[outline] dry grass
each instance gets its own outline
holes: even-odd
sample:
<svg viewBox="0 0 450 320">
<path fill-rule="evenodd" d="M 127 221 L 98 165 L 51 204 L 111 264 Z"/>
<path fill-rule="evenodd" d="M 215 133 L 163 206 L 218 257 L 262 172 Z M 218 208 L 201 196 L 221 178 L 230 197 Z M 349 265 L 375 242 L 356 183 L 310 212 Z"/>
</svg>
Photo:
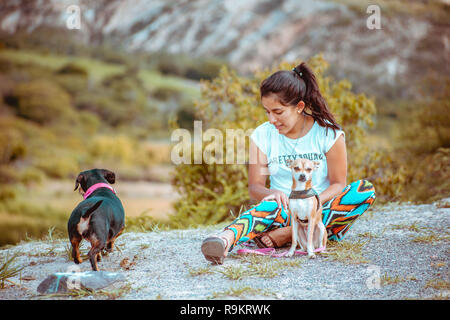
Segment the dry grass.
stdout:
<svg viewBox="0 0 450 320">
<path fill-rule="evenodd" d="M 280 272 L 289 268 L 298 268 L 304 261 L 304 259 L 292 259 L 274 258 L 269 256 L 251 255 L 253 254 L 246 255 L 230 254 L 228 258 L 237 259 L 243 263 L 238 265 L 223 266 L 215 268 L 205 267 L 207 268 L 189 269 L 189 274 L 194 277 L 195 276 L 218 273 L 231 280 L 238 280 L 249 277 L 268 278 L 273 278 L 280 275 Z"/>
<path fill-rule="evenodd" d="M 425 286 L 425 288 L 432 288 L 438 290 L 450 290 L 450 283 L 448 280 L 442 279 L 438 278 L 440 279 L 434 279 L 428 280 Z"/>
<path fill-rule="evenodd" d="M 395 230 L 405 230 L 414 232 L 418 232 L 422 229 L 418 224 L 418 222 L 415 222 L 409 225 L 396 224 L 391 226 L 392 229 Z"/>
<path fill-rule="evenodd" d="M 435 233 L 428 233 L 428 234 L 415 237 L 411 240 L 412 242 L 419 243 L 428 243 L 428 244 L 441 241 L 449 241 L 450 237 L 447 233 L 447 235 L 443 235 Z"/>
<path fill-rule="evenodd" d="M 193 277 L 199 276 L 202 275 L 213 274 L 214 272 L 211 268 L 210 266 L 206 267 L 202 267 L 197 269 L 188 268 L 189 275 Z"/>
<path fill-rule="evenodd" d="M 370 233 L 372 232 L 366 232 L 362 233 L 359 233 L 358 236 L 359 237 L 367 239 L 368 238 L 377 238 L 380 236 Z"/>
<path fill-rule="evenodd" d="M 5 281 L 17 275 L 21 272 L 24 267 L 24 266 L 21 267 L 13 265 L 15 260 L 19 254 L 17 253 L 16 253 L 11 256 L 12 257 L 6 256 L 6 258 L 0 262 L 0 288 L 4 289 L 5 285 Z"/>
<path fill-rule="evenodd" d="M 222 298 L 225 297 L 230 297 L 245 298 L 249 296 L 261 296 L 276 297 L 276 295 L 270 291 L 258 289 L 246 286 L 242 287 L 234 288 L 231 288 L 222 292 L 215 292 L 213 293 L 211 298 L 216 299 Z"/>
<path fill-rule="evenodd" d="M 329 241 L 328 243 L 326 252 L 323 252 L 320 254 L 337 261 L 347 264 L 360 264 L 369 263 L 370 261 L 365 258 L 362 253 L 364 245 L 370 240 L 364 242 L 360 241 L 356 242 L 340 241 Z"/>
<path fill-rule="evenodd" d="M 407 281 L 417 281 L 418 279 L 416 277 L 412 276 L 405 277 L 401 276 L 397 276 L 393 277 L 388 275 L 389 274 L 386 274 L 381 277 L 381 279 L 380 284 L 383 286 L 388 285 L 392 285 Z"/>
<path fill-rule="evenodd" d="M 239 266 L 226 266 L 221 269 L 219 269 L 215 272 L 223 274 L 224 276 L 230 280 L 238 280 L 250 275 L 248 271 L 248 269 L 241 265 L 237 265 Z"/>
<path fill-rule="evenodd" d="M 68 243 L 65 247 L 65 253 L 67 257 L 68 261 L 73 261 L 74 257 L 72 255 L 72 246 L 69 244 Z M 89 259 L 88 254 L 89 249 L 83 248 L 80 247 L 80 256 L 83 261 L 85 261 Z"/>
</svg>

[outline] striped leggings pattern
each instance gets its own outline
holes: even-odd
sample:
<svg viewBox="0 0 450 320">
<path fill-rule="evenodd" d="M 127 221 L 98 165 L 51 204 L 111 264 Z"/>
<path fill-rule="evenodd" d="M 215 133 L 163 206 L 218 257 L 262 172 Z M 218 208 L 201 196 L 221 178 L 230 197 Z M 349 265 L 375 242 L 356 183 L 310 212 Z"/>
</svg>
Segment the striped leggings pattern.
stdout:
<svg viewBox="0 0 450 320">
<path fill-rule="evenodd" d="M 342 240 L 357 218 L 363 214 L 373 203 L 376 197 L 374 187 L 368 180 L 358 180 L 346 186 L 340 194 L 332 199 L 323 204 L 322 220 L 327 230 L 329 240 L 333 240 L 338 241 Z M 244 212 L 227 227 L 225 228 L 234 232 L 235 238 L 230 250 L 235 246 L 241 243 L 246 242 L 254 238 L 259 234 L 275 228 L 290 226 L 290 216 L 283 208 L 278 208 L 277 203 L 273 201 L 265 201 Z"/>
</svg>

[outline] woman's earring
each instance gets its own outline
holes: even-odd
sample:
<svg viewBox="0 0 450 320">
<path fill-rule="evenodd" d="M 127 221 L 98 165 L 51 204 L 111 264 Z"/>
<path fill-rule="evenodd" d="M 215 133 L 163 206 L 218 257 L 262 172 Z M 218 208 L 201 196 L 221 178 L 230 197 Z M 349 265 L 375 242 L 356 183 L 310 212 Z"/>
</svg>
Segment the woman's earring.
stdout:
<svg viewBox="0 0 450 320">
<path fill-rule="evenodd" d="M 299 115 L 301 112 L 301 110 L 298 109 L 297 112 Z"/>
</svg>

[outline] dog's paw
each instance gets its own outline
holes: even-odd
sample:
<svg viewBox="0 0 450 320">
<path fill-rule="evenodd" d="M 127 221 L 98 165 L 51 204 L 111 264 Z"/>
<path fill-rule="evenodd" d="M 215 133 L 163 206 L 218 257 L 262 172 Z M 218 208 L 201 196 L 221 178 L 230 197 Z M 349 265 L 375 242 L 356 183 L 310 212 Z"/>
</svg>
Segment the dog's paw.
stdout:
<svg viewBox="0 0 450 320">
<path fill-rule="evenodd" d="M 315 259 L 316 257 L 317 256 L 313 253 L 309 253 L 311 254 L 308 254 L 308 258 L 311 259 Z"/>
<path fill-rule="evenodd" d="M 286 255 L 286 257 L 292 257 L 294 255 L 294 251 L 289 251 Z"/>
</svg>

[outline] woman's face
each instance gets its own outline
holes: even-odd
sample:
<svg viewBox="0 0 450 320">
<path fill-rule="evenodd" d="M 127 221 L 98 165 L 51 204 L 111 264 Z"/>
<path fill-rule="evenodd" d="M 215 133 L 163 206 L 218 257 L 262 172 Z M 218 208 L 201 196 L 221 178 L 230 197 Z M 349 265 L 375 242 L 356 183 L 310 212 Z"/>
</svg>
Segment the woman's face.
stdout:
<svg viewBox="0 0 450 320">
<path fill-rule="evenodd" d="M 268 117 L 270 123 L 276 127 L 280 134 L 286 135 L 295 130 L 295 126 L 298 125 L 301 114 L 304 108 L 304 104 L 301 100 L 297 106 L 285 106 L 280 103 L 275 95 L 271 94 L 271 95 L 262 97 L 261 101 L 264 108 Z"/>
</svg>

